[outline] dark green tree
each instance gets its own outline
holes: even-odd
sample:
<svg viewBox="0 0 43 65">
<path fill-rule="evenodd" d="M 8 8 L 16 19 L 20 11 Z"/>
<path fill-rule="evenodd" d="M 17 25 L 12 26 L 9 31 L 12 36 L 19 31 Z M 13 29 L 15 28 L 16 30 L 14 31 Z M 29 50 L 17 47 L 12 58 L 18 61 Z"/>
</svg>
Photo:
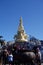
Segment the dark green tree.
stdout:
<svg viewBox="0 0 43 65">
<path fill-rule="evenodd" d="M 0 36 L 0 42 L 1 46 L 5 44 L 4 42 L 5 40 L 4 41 L 3 36 Z"/>
</svg>

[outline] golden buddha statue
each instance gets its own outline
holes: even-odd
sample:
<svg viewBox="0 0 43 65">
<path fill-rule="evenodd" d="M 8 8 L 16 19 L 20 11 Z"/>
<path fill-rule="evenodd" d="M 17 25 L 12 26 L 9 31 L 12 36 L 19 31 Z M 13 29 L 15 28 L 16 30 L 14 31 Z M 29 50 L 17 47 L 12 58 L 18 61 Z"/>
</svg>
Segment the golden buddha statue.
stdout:
<svg viewBox="0 0 43 65">
<path fill-rule="evenodd" d="M 28 37 L 24 30 L 24 27 L 22 22 L 22 18 L 20 16 L 20 22 L 18 28 L 17 34 L 14 36 L 15 40 L 15 42 L 23 42 L 28 41 Z"/>
</svg>

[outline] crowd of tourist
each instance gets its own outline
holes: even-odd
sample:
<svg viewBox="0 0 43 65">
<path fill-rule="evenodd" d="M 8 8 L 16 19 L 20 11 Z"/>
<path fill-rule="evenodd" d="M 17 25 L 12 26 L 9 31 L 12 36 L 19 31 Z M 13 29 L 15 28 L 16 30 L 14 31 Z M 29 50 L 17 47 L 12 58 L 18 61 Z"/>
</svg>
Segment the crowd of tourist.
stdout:
<svg viewBox="0 0 43 65">
<path fill-rule="evenodd" d="M 13 65 L 13 56 L 12 51 L 5 49 L 4 50 L 2 53 L 2 61 L 4 62 L 1 62 L 5 65 L 8 64 L 12 64 Z"/>
<path fill-rule="evenodd" d="M 14 65 L 15 58 L 14 55 L 15 53 L 18 53 L 16 49 L 16 48 L 16 47 L 12 49 L 10 48 L 5 48 L 2 52 L 2 65 L 5 64 L 3 65 L 9 64 L 10 65 Z M 36 59 L 36 63 L 34 65 L 36 64 L 37 65 L 37 64 L 40 65 L 41 65 L 41 54 L 39 48 L 36 48 L 36 53 L 35 51 Z M 14 51 L 16 50 L 16 52 Z"/>
</svg>

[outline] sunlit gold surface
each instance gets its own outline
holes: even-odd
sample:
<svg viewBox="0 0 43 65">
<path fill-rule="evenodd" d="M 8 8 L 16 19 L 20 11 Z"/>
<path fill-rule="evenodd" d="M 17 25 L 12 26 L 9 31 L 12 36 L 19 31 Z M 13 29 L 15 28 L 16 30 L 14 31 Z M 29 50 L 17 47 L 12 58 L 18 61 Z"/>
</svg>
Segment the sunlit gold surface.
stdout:
<svg viewBox="0 0 43 65">
<path fill-rule="evenodd" d="M 24 30 L 23 21 L 22 23 L 22 18 L 20 18 L 20 22 L 18 28 L 17 34 L 14 36 L 15 40 L 15 41 L 19 42 L 28 41 L 28 37 Z"/>
</svg>

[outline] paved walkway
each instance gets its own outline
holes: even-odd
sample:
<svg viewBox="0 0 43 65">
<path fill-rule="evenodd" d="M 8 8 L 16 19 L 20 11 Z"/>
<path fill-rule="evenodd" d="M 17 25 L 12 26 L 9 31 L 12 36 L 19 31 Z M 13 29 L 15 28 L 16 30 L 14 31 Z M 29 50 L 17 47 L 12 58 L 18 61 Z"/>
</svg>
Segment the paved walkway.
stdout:
<svg viewBox="0 0 43 65">
<path fill-rule="evenodd" d="M 41 64 L 42 65 L 43 65 L 43 63 Z"/>
</svg>

